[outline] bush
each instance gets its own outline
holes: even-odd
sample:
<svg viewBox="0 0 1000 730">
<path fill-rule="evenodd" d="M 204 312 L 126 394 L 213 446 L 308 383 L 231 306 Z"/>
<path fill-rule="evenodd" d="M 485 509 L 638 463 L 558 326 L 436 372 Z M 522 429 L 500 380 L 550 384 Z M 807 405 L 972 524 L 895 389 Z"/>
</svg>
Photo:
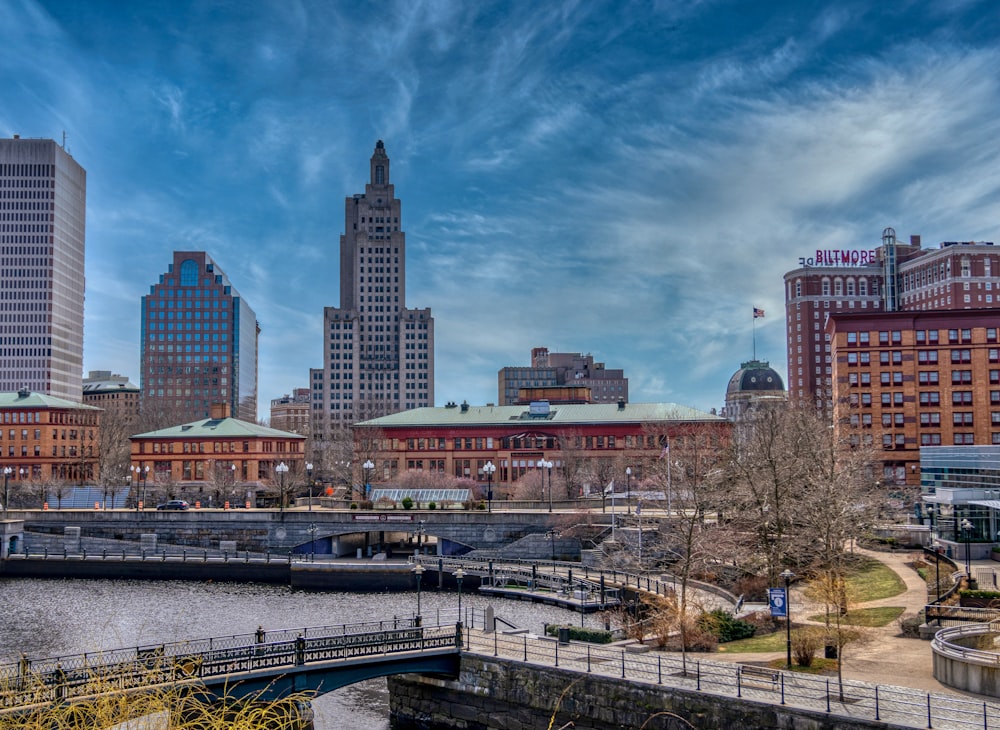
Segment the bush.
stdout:
<svg viewBox="0 0 1000 730">
<path fill-rule="evenodd" d="M 401 504 L 404 510 L 411 510 L 414 505 L 413 499 L 407 495 L 401 500 Z"/>
<path fill-rule="evenodd" d="M 606 630 L 580 627 L 568 625 L 546 624 L 545 630 L 547 635 L 552 636 L 557 636 L 559 628 L 569 628 L 569 638 L 572 640 L 600 644 L 606 644 L 611 643 L 614 639 L 612 632 Z"/>
<path fill-rule="evenodd" d="M 728 612 L 721 609 L 717 609 L 710 612 L 701 614 L 697 621 L 698 627 L 713 634 L 717 639 L 719 643 L 723 643 L 752 637 L 756 631 L 756 626 L 735 618 Z"/>
<path fill-rule="evenodd" d="M 768 610 L 761 610 L 746 615 L 740 620 L 755 627 L 756 631 L 755 635 L 761 635 L 775 632 L 781 628 L 782 624 L 781 620 L 772 616 Z"/>
<path fill-rule="evenodd" d="M 897 623 L 903 636 L 918 638 L 920 634 L 919 629 L 924 622 L 923 612 L 918 613 L 904 613 L 897 619 Z"/>
<path fill-rule="evenodd" d="M 697 621 L 691 621 L 685 631 L 686 650 L 696 652 L 714 652 L 717 648 L 719 642 L 713 633 L 700 627 Z M 679 630 L 666 637 L 662 644 L 663 648 L 672 651 L 681 651 L 681 636 Z"/>
<path fill-rule="evenodd" d="M 434 510 L 438 507 L 437 506 L 436 502 L 432 501 L 428 503 L 428 509 L 430 510 Z"/>
<path fill-rule="evenodd" d="M 355 502 L 351 502 L 350 507 L 351 510 L 357 510 L 358 508 L 358 504 Z"/>
<path fill-rule="evenodd" d="M 755 602 L 766 602 L 768 598 L 767 594 L 768 584 L 768 580 L 766 576 L 751 575 L 745 575 L 735 580 L 732 588 L 732 592 L 738 595 L 742 595 L 745 600 Z"/>
<path fill-rule="evenodd" d="M 959 591 L 959 596 L 966 598 L 993 599 L 1000 599 L 1000 591 L 981 590 L 971 589 L 969 590 L 963 590 Z"/>
<path fill-rule="evenodd" d="M 792 637 L 792 652 L 796 664 L 802 667 L 810 667 L 816 654 L 826 643 L 826 635 L 824 629 L 820 627 L 808 626 L 798 630 Z"/>
</svg>

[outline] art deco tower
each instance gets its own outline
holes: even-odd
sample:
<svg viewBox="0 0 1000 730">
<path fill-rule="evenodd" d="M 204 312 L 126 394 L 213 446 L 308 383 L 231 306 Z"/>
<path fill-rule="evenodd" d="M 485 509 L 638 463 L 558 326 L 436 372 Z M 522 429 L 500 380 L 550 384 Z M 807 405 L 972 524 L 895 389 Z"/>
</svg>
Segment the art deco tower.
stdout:
<svg viewBox="0 0 1000 730">
<path fill-rule="evenodd" d="M 407 309 L 405 295 L 405 237 L 401 221 L 401 204 L 390 181 L 390 162 L 380 139 L 370 160 L 370 180 L 363 193 L 346 198 L 344 232 L 340 239 L 340 306 L 324 309 L 324 369 L 311 371 L 314 434 L 322 434 L 334 422 L 350 422 L 434 404 L 434 323 L 430 309 Z"/>
<path fill-rule="evenodd" d="M 86 171 L 54 140 L 18 138 L 0 140 L 0 392 L 13 392 L 24 388 L 79 403 L 82 398 L 83 356 Z"/>
</svg>

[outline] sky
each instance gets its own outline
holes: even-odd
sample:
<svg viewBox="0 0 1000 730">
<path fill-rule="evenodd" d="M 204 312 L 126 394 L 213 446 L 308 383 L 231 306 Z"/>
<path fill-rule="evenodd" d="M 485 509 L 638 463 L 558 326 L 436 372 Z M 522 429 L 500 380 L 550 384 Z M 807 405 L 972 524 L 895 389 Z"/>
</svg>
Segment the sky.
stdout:
<svg viewBox="0 0 1000 730">
<path fill-rule="evenodd" d="M 266 0 L 0 0 L 0 135 L 61 139 L 88 176 L 84 370 L 114 370 L 139 384 L 140 302 L 179 250 L 206 250 L 254 310 L 260 323 L 258 415 L 267 418 L 270 399 L 308 386 L 309 368 L 323 365 L 323 307 L 339 305 L 339 247 L 345 198 L 364 191 L 375 141 L 384 139 L 407 242 L 407 307 L 431 309 L 435 320 L 436 402 L 496 403 L 499 368 L 530 364 L 531 348 L 587 353 L 628 376 L 631 402 L 673 402 L 707 411 L 723 407 L 728 378 L 748 359 L 767 359 L 787 382 L 783 276 L 817 249 L 872 249 L 890 225 L 901 239 L 921 234 L 925 248 L 947 240 L 1000 241 L 1000 6 L 990 0 L 883 2 L 574 1 Z"/>
</svg>

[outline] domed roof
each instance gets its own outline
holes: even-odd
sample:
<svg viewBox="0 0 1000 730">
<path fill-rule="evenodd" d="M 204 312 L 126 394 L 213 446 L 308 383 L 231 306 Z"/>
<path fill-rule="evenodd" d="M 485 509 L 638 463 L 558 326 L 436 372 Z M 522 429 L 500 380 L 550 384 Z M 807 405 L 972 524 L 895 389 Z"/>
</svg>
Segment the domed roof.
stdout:
<svg viewBox="0 0 1000 730">
<path fill-rule="evenodd" d="M 731 377 L 727 389 L 727 394 L 733 394 L 741 392 L 768 391 L 785 391 L 784 384 L 779 374 L 769 366 L 768 362 L 755 360 L 742 363 L 741 368 Z"/>
</svg>

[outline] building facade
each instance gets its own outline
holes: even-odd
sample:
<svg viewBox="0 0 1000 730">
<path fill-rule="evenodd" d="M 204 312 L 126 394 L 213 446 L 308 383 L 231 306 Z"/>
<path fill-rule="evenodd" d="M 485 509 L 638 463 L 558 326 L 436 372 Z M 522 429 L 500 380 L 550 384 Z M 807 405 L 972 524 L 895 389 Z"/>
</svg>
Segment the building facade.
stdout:
<svg viewBox="0 0 1000 730">
<path fill-rule="evenodd" d="M 349 423 L 374 416 L 433 405 L 434 399 L 434 320 L 429 309 L 406 308 L 406 250 L 400 202 L 390 181 L 390 164 L 382 140 L 378 141 L 370 161 L 370 178 L 363 193 L 346 198 L 344 232 L 340 239 L 340 306 L 324 309 L 324 368 L 310 370 L 313 422 L 312 433 L 322 439 L 334 423 Z"/>
<path fill-rule="evenodd" d="M 13 392 L 24 389 L 80 403 L 82 393 L 85 275 L 86 171 L 54 140 L 15 138 L 0 140 L 0 391 Z"/>
<path fill-rule="evenodd" d="M 737 422 L 750 418 L 755 408 L 788 401 L 788 396 L 780 376 L 766 361 L 752 360 L 742 363 L 740 369 L 731 377 L 727 387 L 724 415 L 727 419 Z"/>
<path fill-rule="evenodd" d="M 129 378 L 109 371 L 89 371 L 88 375 L 83 380 L 83 403 L 100 408 L 115 408 L 131 416 L 138 416 L 139 411 L 140 391 L 139 387 L 130 382 Z"/>
<path fill-rule="evenodd" d="M 850 429 L 853 438 L 868 441 L 883 450 L 883 483 L 916 485 L 919 481 L 920 454 L 923 447 L 943 446 L 1000 445 L 1000 319 L 994 309 L 833 314 L 824 331 L 831 345 L 835 428 Z"/>
<path fill-rule="evenodd" d="M 270 426 L 278 430 L 309 436 L 310 431 L 311 411 L 310 389 L 306 388 L 296 388 L 291 395 L 287 395 L 271 400 L 270 413 Z"/>
<path fill-rule="evenodd" d="M 589 387 L 591 403 L 616 403 L 620 401 L 628 402 L 628 380 L 621 369 L 607 369 L 604 363 L 595 362 L 592 355 L 576 353 L 550 353 L 547 348 L 542 347 L 531 350 L 531 367 L 506 366 L 498 372 L 498 402 L 502 405 L 515 405 L 525 403 L 521 390 L 556 387 Z"/>
<path fill-rule="evenodd" d="M 163 409 L 175 423 L 210 417 L 212 405 L 224 403 L 237 418 L 255 423 L 257 416 L 258 360 L 259 325 L 255 313 L 208 254 L 200 251 L 176 251 L 167 271 L 141 300 L 141 395 L 143 408 Z"/>
<path fill-rule="evenodd" d="M 788 374 L 787 385 L 791 399 L 812 399 L 820 409 L 830 412 L 834 407 L 834 367 L 831 345 L 825 330 L 827 319 L 836 314 L 950 311 L 1000 308 L 1000 251 L 990 242 L 943 242 L 936 249 L 922 248 L 920 236 L 912 236 L 908 244 L 899 243 L 892 228 L 883 231 L 882 245 L 870 250 L 817 250 L 812 257 L 800 259 L 800 267 L 785 274 L 786 329 Z"/>
<path fill-rule="evenodd" d="M 449 404 L 445 407 L 417 409 L 359 423 L 354 427 L 356 459 L 369 459 L 372 464 L 372 482 L 392 481 L 402 470 L 420 471 L 469 479 L 485 484 L 489 481 L 483 467 L 490 461 L 496 468 L 491 480 L 500 495 L 509 494 L 512 483 L 541 467 L 539 461 L 549 462 L 558 473 L 572 468 L 587 476 L 580 479 L 580 496 L 602 492 L 611 478 L 624 482 L 626 467 L 636 482 L 643 477 L 643 464 L 663 457 L 670 438 L 694 428 L 707 430 L 727 439 L 732 424 L 721 417 L 674 404 L 553 404 L 539 402 L 524 406 L 476 406 Z"/>
<path fill-rule="evenodd" d="M 144 502 L 151 497 L 187 499 L 193 505 L 200 501 L 205 506 L 223 507 L 226 501 L 242 506 L 246 500 L 256 504 L 257 493 L 274 491 L 279 483 L 287 479 L 286 486 L 304 482 L 304 436 L 280 431 L 240 419 L 227 417 L 225 406 L 214 406 L 214 417 L 130 437 L 131 447 L 131 472 L 146 476 L 139 486 Z M 280 465 L 287 467 L 287 471 L 276 468 Z"/>
<path fill-rule="evenodd" d="M 0 392 L 0 465 L 7 482 L 26 492 L 67 484 L 91 483 L 98 478 L 101 409 L 23 389 L 17 392 Z M 41 507 L 40 500 L 31 506 Z"/>
</svg>

